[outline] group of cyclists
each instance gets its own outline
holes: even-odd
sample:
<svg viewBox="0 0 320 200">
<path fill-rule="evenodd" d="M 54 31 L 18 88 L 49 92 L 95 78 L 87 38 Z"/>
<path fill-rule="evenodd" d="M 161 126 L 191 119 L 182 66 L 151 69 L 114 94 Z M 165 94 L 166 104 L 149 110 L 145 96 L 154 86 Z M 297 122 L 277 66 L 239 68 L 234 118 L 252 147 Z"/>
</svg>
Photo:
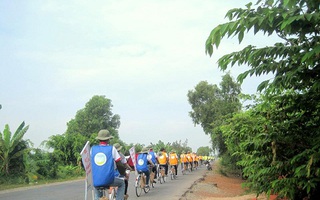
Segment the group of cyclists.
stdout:
<svg viewBox="0 0 320 200">
<path fill-rule="evenodd" d="M 178 156 L 176 151 L 173 148 L 168 154 L 165 148 L 161 148 L 159 152 L 157 153 L 153 151 L 152 147 L 145 147 L 135 155 L 135 159 L 129 158 L 135 162 L 130 165 L 127 159 L 121 152 L 122 146 L 118 143 L 109 146 L 109 141 L 112 137 L 108 130 L 100 130 L 96 139 L 99 139 L 99 145 L 95 145 L 91 147 L 91 154 L 92 176 L 95 196 L 94 199 L 97 200 L 104 196 L 103 191 L 105 188 L 112 187 L 117 187 L 117 191 L 116 200 L 128 199 L 128 182 L 130 171 L 134 170 L 139 174 L 144 174 L 146 178 L 144 187 L 149 188 L 151 184 L 156 183 L 159 177 L 160 176 L 167 177 L 169 172 L 174 175 L 178 176 L 179 163 L 180 165 L 180 169 L 183 175 L 187 171 L 191 172 L 203 163 L 203 157 L 189 151 L 185 152 L 184 151 Z M 152 183 L 150 183 L 150 175 L 152 175 Z M 161 169 L 163 174 L 159 173 Z"/>
</svg>

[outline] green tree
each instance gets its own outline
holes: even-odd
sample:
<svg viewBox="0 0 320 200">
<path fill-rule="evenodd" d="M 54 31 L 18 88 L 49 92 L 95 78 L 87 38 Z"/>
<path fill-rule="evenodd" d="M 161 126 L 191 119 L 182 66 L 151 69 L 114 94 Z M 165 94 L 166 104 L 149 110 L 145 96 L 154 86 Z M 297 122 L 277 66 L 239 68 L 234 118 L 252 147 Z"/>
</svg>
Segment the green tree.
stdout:
<svg viewBox="0 0 320 200">
<path fill-rule="evenodd" d="M 220 128 L 220 126 L 224 123 L 225 119 L 232 117 L 233 114 L 237 112 L 241 109 L 241 104 L 238 97 L 241 91 L 240 85 L 235 82 L 232 78 L 228 72 L 222 77 L 222 81 L 220 84 L 220 88 L 216 85 L 208 84 L 208 81 L 202 81 L 196 86 L 194 90 L 188 91 L 188 100 L 193 110 L 189 112 L 194 124 L 200 124 L 202 127 L 205 133 L 211 135 L 212 144 L 214 149 L 218 149 L 221 155 L 227 151 L 224 142 Z"/>
<path fill-rule="evenodd" d="M 319 177 L 320 169 L 320 133 L 319 128 L 320 120 L 319 115 L 320 103 L 320 39 L 319 35 L 320 29 L 320 16 L 319 11 L 320 1 L 304 0 L 289 0 L 279 1 L 269 0 L 261 1 L 254 5 L 251 3 L 247 4 L 245 9 L 239 8 L 233 9 L 227 12 L 226 16 L 230 21 L 219 25 L 212 30 L 206 42 L 206 51 L 211 57 L 214 46 L 218 47 L 222 38 L 227 37 L 237 36 L 240 43 L 242 42 L 246 31 L 253 29 L 254 34 L 261 32 L 269 35 L 274 34 L 278 35 L 282 42 L 275 43 L 273 46 L 257 48 L 251 44 L 237 52 L 233 52 L 222 57 L 218 61 L 219 68 L 224 70 L 235 65 L 248 65 L 250 69 L 238 75 L 238 79 L 241 83 L 247 76 L 272 73 L 274 78 L 260 83 L 258 90 L 264 92 L 265 96 L 264 101 L 254 109 L 251 116 L 257 118 L 262 116 L 263 125 L 257 126 L 248 136 L 255 143 L 251 143 L 245 137 L 239 142 L 241 149 L 237 150 L 242 157 L 240 164 L 245 167 L 244 172 L 248 177 L 249 185 L 259 193 L 265 192 L 269 193 L 274 192 L 292 199 L 317 199 L 320 194 L 320 181 Z M 245 131 L 245 125 L 249 128 L 250 124 L 238 124 L 238 130 L 232 130 L 238 135 Z M 237 140 L 228 142 L 236 144 Z M 229 137 L 230 140 L 235 140 L 235 138 Z M 231 133 L 229 126 L 229 131 L 228 137 Z"/>
<path fill-rule="evenodd" d="M 200 147 L 198 148 L 196 154 L 197 152 L 197 155 L 205 156 L 209 156 L 212 151 L 210 148 L 211 147 L 206 146 L 204 147 Z"/>
<path fill-rule="evenodd" d="M 70 134 L 54 135 L 49 138 L 49 140 L 45 141 L 46 148 L 53 149 L 53 153 L 56 158 L 56 160 L 60 162 L 63 165 L 71 165 L 76 166 L 81 158 L 80 153 L 84 145 L 88 139 L 84 136 L 78 133 L 79 134 Z"/>
<path fill-rule="evenodd" d="M 86 103 L 85 108 L 81 109 L 82 110 L 77 111 L 75 118 L 71 120 L 67 123 L 67 129 L 66 134 L 74 134 L 78 133 L 88 137 L 89 138 L 92 134 L 96 134 L 102 129 L 108 129 L 111 135 L 112 135 L 116 138 L 119 138 L 117 129 L 119 128 L 120 124 L 120 116 L 116 114 L 113 114 L 111 110 L 113 106 L 110 99 L 108 99 L 104 96 L 95 95 Z"/>
<path fill-rule="evenodd" d="M 25 122 L 22 122 L 13 135 L 12 134 L 11 132 L 8 124 L 6 124 L 3 133 L 0 132 L 0 171 L 5 173 L 8 174 L 10 173 L 10 162 L 17 158 L 22 156 L 24 152 L 25 148 L 16 149 L 18 148 L 16 148 L 21 142 L 24 135 L 27 131 L 29 127 L 29 125 L 25 127 Z"/>
<path fill-rule="evenodd" d="M 112 107 L 111 100 L 104 97 L 96 95 L 91 98 L 86 104 L 85 107 L 77 112 L 75 118 L 71 120 L 67 123 L 67 130 L 64 134 L 60 135 L 53 135 L 48 139 L 50 140 L 44 141 L 44 145 L 48 148 L 52 149 L 56 160 L 63 165 L 67 166 L 68 165 L 75 166 L 79 165 L 80 158 L 80 153 L 87 140 L 92 144 L 96 144 L 99 141 L 95 139 L 98 133 L 102 129 L 109 129 L 110 134 L 115 137 L 111 140 L 111 144 L 118 142 L 124 144 L 119 138 L 118 131 L 120 124 L 120 119 L 119 115 L 114 115 L 111 110 Z"/>
<path fill-rule="evenodd" d="M 171 146 L 170 147 L 167 151 L 175 150 L 175 151 L 179 156 L 182 152 L 183 151 L 187 152 L 188 151 L 192 151 L 191 147 L 188 147 L 188 141 L 187 139 L 183 142 L 180 140 L 179 142 L 177 141 L 172 142 Z"/>
</svg>

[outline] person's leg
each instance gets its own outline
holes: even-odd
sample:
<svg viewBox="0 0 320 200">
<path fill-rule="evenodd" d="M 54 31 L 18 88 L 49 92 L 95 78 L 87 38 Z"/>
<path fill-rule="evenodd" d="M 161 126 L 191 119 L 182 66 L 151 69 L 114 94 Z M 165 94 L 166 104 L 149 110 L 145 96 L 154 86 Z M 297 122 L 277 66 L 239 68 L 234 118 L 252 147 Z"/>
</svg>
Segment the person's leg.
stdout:
<svg viewBox="0 0 320 200">
<path fill-rule="evenodd" d="M 146 175 L 146 185 L 149 185 L 150 175 L 150 174 L 149 170 L 145 171 L 144 170 L 144 174 Z"/>
<path fill-rule="evenodd" d="M 124 198 L 125 187 L 125 183 L 123 179 L 124 178 L 120 178 L 116 177 L 115 176 L 113 184 L 110 185 L 112 186 L 114 186 L 118 187 L 117 192 L 116 200 L 123 200 Z"/>
<path fill-rule="evenodd" d="M 174 165 L 175 171 L 175 175 L 177 175 L 178 169 L 177 165 Z"/>
<path fill-rule="evenodd" d="M 168 171 L 168 164 L 166 164 L 165 166 L 164 164 L 165 170 L 165 174 L 167 177 Z"/>
<path fill-rule="evenodd" d="M 128 186 L 128 181 L 129 180 L 125 179 L 125 190 L 124 194 L 126 195 L 127 194 Z"/>
<path fill-rule="evenodd" d="M 158 169 L 162 169 L 161 168 L 165 170 L 165 165 L 160 165 L 160 168 Z M 160 171 L 161 173 L 161 170 Z M 164 175 L 165 175 L 165 174 L 164 173 Z"/>
<path fill-rule="evenodd" d="M 156 165 L 154 166 L 153 166 L 152 170 L 154 173 L 154 179 L 158 178 L 157 177 L 157 169 Z"/>
</svg>

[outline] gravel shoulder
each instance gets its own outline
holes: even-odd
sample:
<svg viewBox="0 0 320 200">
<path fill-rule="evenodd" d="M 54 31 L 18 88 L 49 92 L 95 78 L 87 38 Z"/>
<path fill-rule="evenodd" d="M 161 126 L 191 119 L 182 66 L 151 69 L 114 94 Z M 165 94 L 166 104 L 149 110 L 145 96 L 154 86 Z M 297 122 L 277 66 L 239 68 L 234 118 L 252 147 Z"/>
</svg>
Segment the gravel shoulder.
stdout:
<svg viewBox="0 0 320 200">
<path fill-rule="evenodd" d="M 207 200 L 211 199 L 220 200 L 265 200 L 268 199 L 264 196 L 260 196 L 257 199 L 255 194 L 248 194 L 245 188 L 242 187 L 242 183 L 245 181 L 238 177 L 229 177 L 219 174 L 218 170 L 218 166 L 214 163 L 212 172 L 206 170 L 202 178 L 198 179 L 180 199 L 181 200 L 191 200 L 195 199 L 200 200 Z"/>
</svg>

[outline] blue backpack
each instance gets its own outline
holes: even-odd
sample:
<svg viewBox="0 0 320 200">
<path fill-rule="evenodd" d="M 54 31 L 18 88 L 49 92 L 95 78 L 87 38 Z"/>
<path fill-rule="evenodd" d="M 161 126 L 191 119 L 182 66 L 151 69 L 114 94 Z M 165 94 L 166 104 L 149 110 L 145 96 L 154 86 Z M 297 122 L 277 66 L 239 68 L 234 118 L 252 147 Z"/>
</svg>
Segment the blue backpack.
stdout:
<svg viewBox="0 0 320 200">
<path fill-rule="evenodd" d="M 113 183 L 114 181 L 115 173 L 115 169 L 114 160 L 112 154 L 112 152 L 113 146 L 104 146 L 96 145 L 91 147 L 91 157 L 92 171 L 93 183 L 94 187 L 105 187 Z"/>
</svg>

